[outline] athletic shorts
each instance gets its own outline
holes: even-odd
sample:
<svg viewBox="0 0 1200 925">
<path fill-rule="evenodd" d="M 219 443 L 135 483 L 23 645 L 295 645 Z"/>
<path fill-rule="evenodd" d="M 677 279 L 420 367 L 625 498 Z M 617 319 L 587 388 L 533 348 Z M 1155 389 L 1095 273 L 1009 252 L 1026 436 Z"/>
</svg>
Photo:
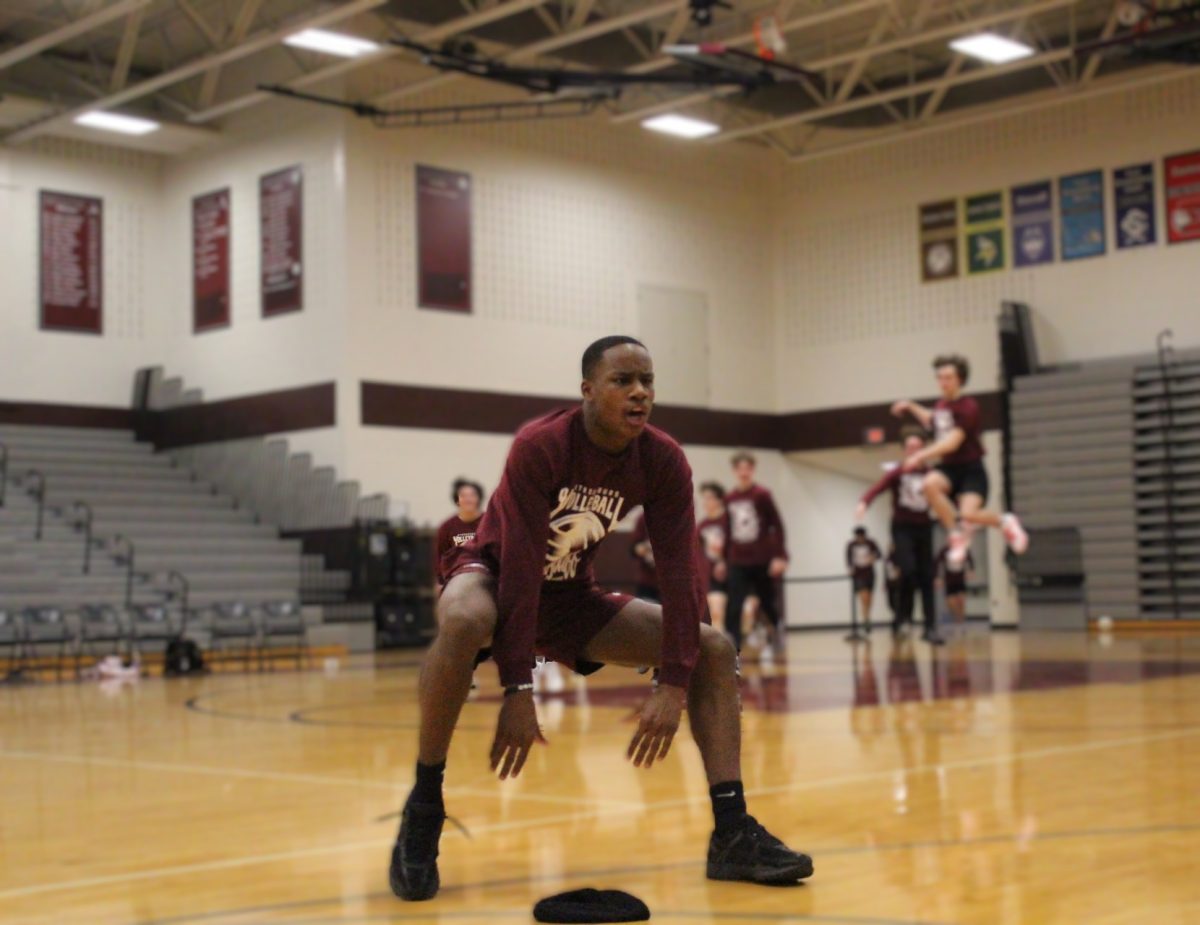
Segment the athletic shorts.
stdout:
<svg viewBox="0 0 1200 925">
<path fill-rule="evenodd" d="M 709 582 L 708 593 L 719 593 L 728 596 L 728 582 L 723 580 L 719 581 L 714 579 Z"/>
<path fill-rule="evenodd" d="M 852 579 L 854 591 L 858 592 L 865 591 L 874 591 L 876 584 L 876 577 L 874 569 L 867 571 L 853 573 Z"/>
<path fill-rule="evenodd" d="M 966 593 L 966 583 L 965 576 L 961 573 L 956 573 L 946 572 L 944 576 L 944 588 L 946 596 L 952 596 Z"/>
<path fill-rule="evenodd" d="M 603 590 L 599 585 L 579 582 L 545 582 L 541 591 L 535 647 L 535 654 L 564 665 L 581 674 L 591 674 L 604 666 L 600 663 L 586 661 L 578 657 L 594 637 L 634 598 L 628 594 Z M 457 562 L 447 577 L 447 583 L 456 576 L 468 572 L 483 572 L 494 577 L 494 573 L 487 563 L 475 558 Z"/>
<path fill-rule="evenodd" d="M 951 487 L 951 496 L 956 499 L 964 494 L 972 493 L 980 496 L 985 504 L 989 494 L 989 482 L 986 470 L 981 460 L 973 462 L 956 464 L 942 464 L 937 469 L 949 480 Z"/>
</svg>

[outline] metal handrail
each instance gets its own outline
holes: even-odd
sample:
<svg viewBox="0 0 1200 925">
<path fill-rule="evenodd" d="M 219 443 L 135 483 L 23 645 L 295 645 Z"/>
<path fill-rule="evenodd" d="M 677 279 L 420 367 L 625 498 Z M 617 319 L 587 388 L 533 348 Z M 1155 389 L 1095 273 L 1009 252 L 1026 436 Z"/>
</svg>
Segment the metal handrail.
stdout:
<svg viewBox="0 0 1200 925">
<path fill-rule="evenodd" d="M 127 554 L 124 562 L 114 550 L 113 555 L 118 564 L 125 564 L 126 571 L 125 608 L 132 608 L 132 590 L 135 565 L 136 549 L 132 540 L 120 534 L 116 534 L 109 543 L 114 548 L 124 543 Z"/>
<path fill-rule="evenodd" d="M 188 580 L 179 571 L 172 570 L 167 573 L 167 578 L 168 582 L 177 582 L 180 587 L 178 594 L 181 603 L 182 617 L 179 635 L 181 637 L 185 635 L 189 614 L 189 594 L 190 586 Z"/>
<path fill-rule="evenodd" d="M 36 490 L 26 489 L 37 501 L 37 513 L 35 533 L 35 539 L 39 541 L 43 538 L 43 526 L 44 518 L 46 478 L 42 472 L 36 469 L 28 469 L 25 475 L 26 480 L 36 477 L 38 481 Z"/>
<path fill-rule="evenodd" d="M 71 507 L 76 513 L 82 509 L 84 516 L 73 523 L 74 530 L 84 532 L 84 557 L 82 569 L 82 574 L 90 574 L 90 565 L 91 561 L 93 513 L 89 504 L 81 500 L 76 500 Z"/>
<path fill-rule="evenodd" d="M 1177 562 L 1177 542 L 1175 508 L 1175 474 L 1171 434 L 1174 424 L 1174 411 L 1169 372 L 1169 367 L 1174 365 L 1173 332 L 1170 328 L 1160 331 L 1156 338 L 1159 371 L 1163 390 L 1160 402 L 1163 418 L 1162 433 L 1165 493 L 1166 536 L 1168 580 L 1173 619 L 1180 619 L 1180 607 Z"/>
<path fill-rule="evenodd" d="M 7 447 L 4 443 L 0 443 L 0 507 L 4 507 L 8 475 L 8 470 L 9 452 Z"/>
</svg>

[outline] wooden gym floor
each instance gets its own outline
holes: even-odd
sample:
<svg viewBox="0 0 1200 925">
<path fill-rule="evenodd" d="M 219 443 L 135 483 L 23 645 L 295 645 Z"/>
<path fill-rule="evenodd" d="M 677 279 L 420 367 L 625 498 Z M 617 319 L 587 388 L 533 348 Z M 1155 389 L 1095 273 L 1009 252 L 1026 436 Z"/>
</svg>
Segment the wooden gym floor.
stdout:
<svg viewBox="0 0 1200 925">
<path fill-rule="evenodd" d="M 493 667 L 480 669 L 481 695 L 466 708 L 448 772 L 448 808 L 470 832 L 470 840 L 448 823 L 442 844 L 442 893 L 430 904 L 403 904 L 388 891 L 385 864 L 414 759 L 415 653 L 345 663 L 337 673 L 223 674 L 105 690 L 90 682 L 0 688 L 0 922 L 237 925 L 247 923 L 526 922 L 537 897 L 585 885 L 627 889 L 646 899 L 656 920 L 690 922 L 943 923 L 1140 923 L 1194 925 L 1200 916 L 1200 635 L 1092 637 L 975 631 L 937 652 L 920 643 L 894 645 L 883 632 L 854 651 L 835 633 L 791 635 L 787 667 L 745 670 L 744 775 L 752 811 L 788 843 L 813 853 L 817 874 L 799 889 L 708 883 L 702 873 L 711 815 L 698 757 L 686 734 L 665 766 L 641 773 L 623 761 L 631 708 L 646 691 L 645 678 L 611 668 L 541 705 L 550 746 L 536 750 L 521 781 L 501 785 L 488 777 L 486 756 L 496 709 Z"/>
</svg>

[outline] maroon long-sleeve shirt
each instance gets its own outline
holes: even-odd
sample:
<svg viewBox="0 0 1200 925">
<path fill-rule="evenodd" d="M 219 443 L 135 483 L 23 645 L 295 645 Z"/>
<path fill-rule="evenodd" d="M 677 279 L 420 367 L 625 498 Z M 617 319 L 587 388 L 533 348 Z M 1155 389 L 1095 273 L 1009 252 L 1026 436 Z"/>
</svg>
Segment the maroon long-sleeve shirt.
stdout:
<svg viewBox="0 0 1200 925">
<path fill-rule="evenodd" d="M 498 621 L 491 648 L 504 685 L 530 682 L 541 588 L 545 582 L 575 583 L 585 589 L 594 583 L 592 564 L 599 544 L 634 506 L 642 505 L 657 566 L 664 621 L 660 682 L 686 688 L 699 653 L 699 628 L 706 604 L 698 568 L 691 470 L 679 445 L 662 431 L 650 425 L 620 454 L 612 455 L 595 446 L 586 435 L 580 408 L 555 412 L 524 425 L 515 437 L 501 480 L 478 527 L 475 538 L 461 553 L 487 563 L 497 576 Z"/>
<path fill-rule="evenodd" d="M 952 401 L 942 398 L 937 401 L 932 412 L 932 421 L 935 434 L 935 440 L 940 441 L 956 428 L 963 429 L 964 439 L 957 450 L 943 457 L 942 462 L 949 465 L 956 465 L 976 462 L 982 459 L 985 454 L 981 440 L 981 412 L 976 399 L 966 396 L 960 396 Z"/>
<path fill-rule="evenodd" d="M 753 485 L 744 490 L 736 489 L 726 495 L 725 501 L 728 523 L 725 556 L 728 564 L 738 566 L 766 566 L 774 558 L 787 558 L 785 528 L 770 491 L 758 485 Z"/>
<path fill-rule="evenodd" d="M 435 570 L 437 582 L 443 586 L 446 582 L 445 571 L 443 563 L 449 553 L 458 548 L 464 546 L 474 538 L 479 522 L 478 518 L 468 523 L 455 514 L 443 522 L 438 529 L 435 541 Z"/>
<path fill-rule="evenodd" d="M 893 508 L 893 522 L 926 525 L 930 523 L 929 503 L 924 493 L 924 480 L 928 471 L 925 467 L 906 473 L 900 465 L 895 465 L 861 497 L 862 503 L 869 505 L 885 490 L 890 490 Z"/>
</svg>

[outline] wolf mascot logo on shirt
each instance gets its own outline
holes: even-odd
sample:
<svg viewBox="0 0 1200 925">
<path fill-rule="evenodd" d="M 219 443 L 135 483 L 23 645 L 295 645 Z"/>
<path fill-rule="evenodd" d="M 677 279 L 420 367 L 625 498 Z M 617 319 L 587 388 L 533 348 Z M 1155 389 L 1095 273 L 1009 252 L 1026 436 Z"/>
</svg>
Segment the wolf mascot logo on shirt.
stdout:
<svg viewBox="0 0 1200 925">
<path fill-rule="evenodd" d="M 578 485 L 560 490 L 557 505 L 550 513 L 550 534 L 544 572 L 545 581 L 571 581 L 577 577 L 582 554 L 601 540 L 617 526 L 625 503 L 623 496 L 611 489 L 593 488 Z"/>
</svg>

